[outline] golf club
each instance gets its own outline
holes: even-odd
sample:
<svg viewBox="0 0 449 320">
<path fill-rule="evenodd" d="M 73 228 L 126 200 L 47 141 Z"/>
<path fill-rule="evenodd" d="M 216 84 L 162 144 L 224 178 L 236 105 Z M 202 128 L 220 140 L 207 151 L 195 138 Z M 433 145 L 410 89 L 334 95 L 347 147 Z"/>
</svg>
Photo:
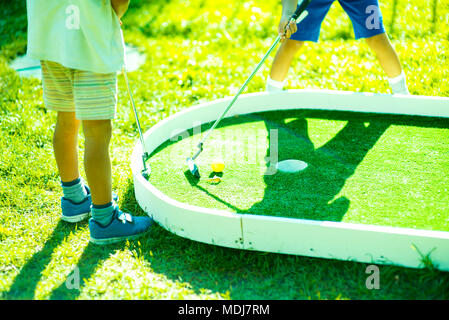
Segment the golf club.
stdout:
<svg viewBox="0 0 449 320">
<path fill-rule="evenodd" d="M 274 42 L 257 65 L 253 71 L 238 91 L 229 104 L 205 135 L 197 146 L 198 150 L 193 156 L 186 159 L 187 166 L 192 175 L 198 179 L 200 178 L 200 175 L 198 167 L 195 163 L 195 160 L 203 150 L 203 146 L 205 141 L 208 137 L 232 106 L 262 65 L 273 50 L 281 40 L 281 36 L 278 34 Z M 303 0 L 290 19 L 286 26 L 287 27 L 290 23 L 294 22 L 298 23 L 302 20 L 307 16 L 307 11 L 304 11 L 311 1 L 312 0 Z"/>
<path fill-rule="evenodd" d="M 129 83 L 126 70 L 126 67 L 123 67 L 123 73 L 128 93 L 132 107 L 135 118 L 138 131 L 142 148 L 143 153 L 142 155 L 143 167 L 142 174 L 145 179 L 148 179 L 150 175 L 151 170 L 149 166 L 147 166 L 146 162 L 149 158 L 149 155 L 147 151 L 146 153 L 145 145 L 141 128 L 139 119 L 135 105 L 132 93 L 130 89 Z"/>
</svg>

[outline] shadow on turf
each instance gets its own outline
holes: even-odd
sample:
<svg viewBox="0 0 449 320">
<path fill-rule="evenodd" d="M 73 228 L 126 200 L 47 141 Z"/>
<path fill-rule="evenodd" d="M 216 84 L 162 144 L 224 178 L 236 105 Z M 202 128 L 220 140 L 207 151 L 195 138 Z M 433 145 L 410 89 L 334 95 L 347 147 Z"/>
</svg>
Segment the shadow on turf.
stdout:
<svg viewBox="0 0 449 320">
<path fill-rule="evenodd" d="M 188 169 L 184 173 L 186 179 L 192 187 L 194 187 L 200 190 L 218 202 L 219 202 L 236 211 L 237 212 L 242 212 L 242 210 L 225 201 L 219 197 L 209 192 L 209 191 L 202 187 L 197 184 L 200 180 L 200 179 L 192 175 Z M 209 174 L 209 178 L 213 178 L 214 173 Z M 222 174 L 216 174 L 221 178 Z"/>
<path fill-rule="evenodd" d="M 122 250 L 126 245 L 126 241 L 121 241 L 121 242 L 113 244 L 101 246 L 93 244 L 89 242 L 77 264 L 80 278 L 79 289 L 68 288 L 66 284 L 67 279 L 57 288 L 53 290 L 50 299 L 61 300 L 61 299 L 68 300 L 76 299 L 80 294 L 86 280 L 90 278 L 98 267 L 113 254 L 119 250 Z M 126 187 L 125 191 L 120 198 L 119 203 L 121 210 L 128 212 L 134 215 L 144 214 L 136 202 L 134 192 L 134 186 L 132 181 Z"/>
<path fill-rule="evenodd" d="M 13 283 L 6 295 L 6 299 L 33 299 L 35 294 L 35 290 L 45 268 L 50 263 L 53 252 L 71 232 L 75 230 L 75 226 L 70 226 L 66 223 L 62 221 L 59 221 L 50 238 L 45 243 L 43 248 L 32 256 L 21 269 L 19 274 L 15 278 Z"/>
<path fill-rule="evenodd" d="M 224 119 L 218 127 L 232 126 L 238 124 L 256 121 L 264 121 L 268 135 L 272 129 L 278 129 L 278 161 L 289 159 L 299 159 L 309 163 L 308 168 L 301 172 L 294 174 L 283 174 L 279 172 L 274 175 L 263 175 L 266 186 L 263 200 L 255 204 L 249 210 L 242 210 L 198 185 L 199 180 L 190 175 L 188 169 L 184 173 L 187 181 L 194 187 L 238 213 L 265 214 L 281 212 L 284 204 L 290 217 L 305 219 L 340 221 L 349 208 L 350 200 L 344 197 L 334 199 L 342 189 L 347 179 L 352 176 L 357 167 L 390 125 L 403 126 L 413 126 L 435 128 L 448 128 L 447 120 L 438 118 L 397 115 L 393 115 L 315 110 L 280 110 L 282 111 L 260 113 Z M 331 139 L 319 148 L 315 148 L 309 137 L 308 130 L 307 118 L 345 121 L 346 125 Z M 153 154 L 158 152 L 176 141 L 169 141 L 159 147 Z M 191 129 L 188 136 L 193 134 Z M 266 156 L 270 155 L 269 149 Z M 290 203 L 295 203 L 294 208 Z"/>
<path fill-rule="evenodd" d="M 94 273 L 97 267 L 98 267 L 112 254 L 124 246 L 123 242 L 104 246 L 100 246 L 89 243 L 85 249 L 79 261 L 76 266 L 79 271 L 79 289 L 70 287 L 67 285 L 67 281 L 71 281 L 67 276 L 66 280 L 61 285 L 52 291 L 50 299 L 55 300 L 72 300 L 78 298 L 86 280 L 88 280 Z"/>
<path fill-rule="evenodd" d="M 179 237 L 155 225 L 155 230 L 148 242 L 148 250 L 143 253 L 154 272 L 163 274 L 170 279 L 187 283 L 198 294 L 205 291 L 228 293 L 231 299 L 334 299 L 338 297 L 356 299 L 433 299 L 447 296 L 445 287 L 440 284 L 449 277 L 447 273 L 431 270 L 418 270 L 389 266 L 380 266 L 381 290 L 368 290 L 365 285 L 367 264 L 361 263 L 247 251 L 204 244 Z M 265 176 L 266 187 L 264 199 L 247 211 L 242 211 L 199 186 L 198 180 L 191 176 L 187 170 L 183 173 L 192 186 L 199 189 L 217 201 L 240 213 L 262 214 L 266 209 L 279 210 L 279 184 L 289 185 L 287 198 L 299 202 L 297 207 L 306 209 L 295 212 L 302 218 L 317 218 L 317 212 L 322 212 L 322 219 L 340 221 L 349 207 L 349 199 L 343 198 L 334 199 L 348 178 L 390 125 L 406 125 L 437 128 L 448 128 L 447 120 L 427 117 L 417 117 L 308 110 L 294 111 L 278 111 L 270 116 L 265 113 L 224 120 L 222 126 L 245 122 L 265 120 L 267 130 L 279 128 L 279 159 L 296 158 L 306 160 L 309 164 L 306 175 L 291 175 L 292 181 L 284 182 L 288 175 L 280 175 L 282 182 L 274 176 Z M 315 148 L 308 137 L 307 118 L 347 121 L 341 131 L 321 147 Z M 319 194 L 315 197 L 309 197 L 296 191 L 294 186 L 307 188 Z M 291 144 L 291 137 L 295 137 L 296 144 Z M 287 123 L 286 118 L 295 119 Z M 416 290 L 418 282 L 422 288 Z M 134 188 L 131 182 L 128 188 Z"/>
<path fill-rule="evenodd" d="M 317 112 L 303 111 L 288 113 L 294 120 L 287 123 L 283 117 L 266 117 L 265 124 L 271 140 L 270 133 L 274 128 L 278 133 L 278 161 L 290 159 L 297 159 L 307 162 L 308 166 L 305 170 L 295 174 L 283 174 L 279 172 L 273 175 L 264 175 L 264 180 L 266 185 L 264 197 L 261 201 L 253 205 L 247 212 L 253 214 L 264 214 L 285 211 L 293 218 L 335 221 L 341 221 L 348 209 L 350 201 L 345 197 L 335 198 L 342 189 L 346 181 L 350 177 L 369 151 L 390 125 L 390 121 L 375 120 L 358 115 L 356 119 L 347 113 L 346 119 L 347 123 L 335 136 L 319 148 L 315 148 L 309 137 L 307 118 Z M 330 118 L 322 111 L 315 114 L 323 118 Z M 271 151 L 267 150 L 267 156 Z M 368 120 L 369 124 L 365 125 Z"/>
<path fill-rule="evenodd" d="M 412 126 L 438 128 L 449 128 L 447 120 L 439 118 L 395 115 L 364 114 L 349 112 L 338 112 L 315 110 L 300 110 L 296 111 L 279 111 L 275 113 L 261 113 L 255 115 L 264 121 L 269 135 L 272 129 L 278 129 L 278 161 L 289 159 L 297 159 L 307 162 L 308 166 L 305 170 L 295 174 L 283 174 L 279 172 L 273 175 L 264 175 L 265 187 L 264 197 L 260 202 L 255 204 L 245 213 L 262 214 L 281 212 L 284 204 L 289 216 L 295 218 L 334 221 L 341 221 L 349 207 L 350 200 L 345 197 L 336 198 L 345 184 L 346 180 L 352 176 L 357 167 L 388 128 L 392 125 Z M 341 120 L 346 122 L 343 128 L 332 138 L 319 148 L 315 148 L 309 136 L 307 118 L 312 118 L 330 120 Z M 270 155 L 269 149 L 266 156 Z M 286 122 L 287 117 L 290 121 Z"/>
<path fill-rule="evenodd" d="M 365 286 L 368 275 L 365 270 L 369 264 L 353 262 L 241 250 L 210 245 L 194 241 L 177 236 L 156 225 L 153 230 L 152 234 L 140 248 L 144 257 L 150 264 L 152 272 L 163 275 L 169 280 L 187 285 L 195 294 L 216 293 L 227 295 L 230 299 L 241 300 L 252 299 L 256 300 L 327 299 L 444 299 L 449 298 L 446 283 L 449 278 L 449 274 L 433 270 L 419 270 L 388 266 L 380 266 L 381 283 L 379 290 L 370 290 Z"/>
<path fill-rule="evenodd" d="M 42 277 L 42 273 L 51 261 L 53 253 L 62 243 L 68 235 L 76 230 L 76 224 L 71 224 L 60 220 L 53 231 L 52 235 L 45 243 L 44 247 L 32 256 L 20 270 L 9 290 L 4 297 L 9 300 L 16 299 L 34 299 L 37 286 Z M 85 249 L 77 265 L 79 269 L 80 281 L 80 289 L 82 288 L 85 279 L 89 279 L 97 267 L 103 261 L 108 258 L 110 254 L 120 248 L 124 244 L 111 245 L 103 247 L 96 246 L 89 243 Z M 80 290 L 74 289 L 69 289 L 64 280 L 59 287 L 52 292 L 50 299 L 73 299 L 79 296 Z"/>
</svg>

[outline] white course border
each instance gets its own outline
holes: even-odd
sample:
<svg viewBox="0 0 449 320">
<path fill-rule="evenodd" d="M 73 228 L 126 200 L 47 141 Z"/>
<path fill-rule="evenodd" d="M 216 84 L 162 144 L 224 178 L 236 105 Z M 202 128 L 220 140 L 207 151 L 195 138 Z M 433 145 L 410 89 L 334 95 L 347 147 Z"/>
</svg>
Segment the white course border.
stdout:
<svg viewBox="0 0 449 320">
<path fill-rule="evenodd" d="M 449 271 L 449 232 L 366 225 L 340 222 L 319 221 L 235 213 L 184 204 L 168 197 L 141 176 L 142 164 L 142 149 L 140 143 L 136 141 L 131 158 L 131 165 L 137 202 L 146 213 L 167 230 L 180 236 L 205 243 L 234 248 L 279 253 L 379 264 L 387 264 L 415 268 L 424 268 L 423 257 L 427 256 L 437 269 Z M 290 90 L 277 93 L 257 93 L 241 95 L 226 117 L 263 111 L 297 109 L 314 109 L 443 117 L 449 119 L 449 98 L 420 96 L 408 96 L 316 90 Z M 191 107 L 161 121 L 144 134 L 145 148 L 150 153 L 177 133 L 182 132 L 200 124 L 215 121 L 233 97 L 229 97 Z"/>
</svg>

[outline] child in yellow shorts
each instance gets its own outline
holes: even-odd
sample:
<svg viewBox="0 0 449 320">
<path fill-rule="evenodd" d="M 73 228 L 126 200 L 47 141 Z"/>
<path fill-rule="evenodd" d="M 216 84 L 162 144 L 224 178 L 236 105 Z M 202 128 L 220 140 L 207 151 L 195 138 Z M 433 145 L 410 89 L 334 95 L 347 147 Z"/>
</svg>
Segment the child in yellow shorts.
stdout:
<svg viewBox="0 0 449 320">
<path fill-rule="evenodd" d="M 54 153 L 61 180 L 63 195 L 61 199 L 62 219 L 73 223 L 81 221 L 92 215 L 89 224 L 91 242 L 98 244 L 106 244 L 128 239 L 134 239 L 148 231 L 153 221 L 148 217 L 135 217 L 121 211 L 116 204 L 116 197 L 112 192 L 111 164 L 109 152 L 109 147 L 112 131 L 112 120 L 115 116 L 117 101 L 117 73 L 124 65 L 124 49 L 123 38 L 120 26 L 120 19 L 128 8 L 129 0 L 27 0 L 28 30 L 28 44 L 27 53 L 30 57 L 41 60 L 42 73 L 43 96 L 46 107 L 57 112 L 57 119 L 53 140 Z M 89 188 L 80 177 L 78 162 L 78 134 L 81 123 L 85 138 L 84 165 Z"/>
</svg>

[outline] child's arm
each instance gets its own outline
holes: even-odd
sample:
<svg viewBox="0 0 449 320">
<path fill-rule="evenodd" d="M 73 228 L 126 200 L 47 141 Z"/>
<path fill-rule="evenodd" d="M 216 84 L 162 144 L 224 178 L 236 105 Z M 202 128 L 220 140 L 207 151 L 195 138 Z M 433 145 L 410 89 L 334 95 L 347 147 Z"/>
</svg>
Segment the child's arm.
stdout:
<svg viewBox="0 0 449 320">
<path fill-rule="evenodd" d="M 111 0 L 111 4 L 113 8 L 119 19 L 121 19 L 123 15 L 124 15 L 128 8 L 130 0 Z"/>
<path fill-rule="evenodd" d="M 291 35 L 297 31 L 297 28 L 296 23 L 289 23 L 289 20 L 294 13 L 296 9 L 298 1 L 296 0 L 282 0 L 282 15 L 278 28 L 278 32 L 281 37 L 282 40 L 290 38 Z"/>
</svg>

